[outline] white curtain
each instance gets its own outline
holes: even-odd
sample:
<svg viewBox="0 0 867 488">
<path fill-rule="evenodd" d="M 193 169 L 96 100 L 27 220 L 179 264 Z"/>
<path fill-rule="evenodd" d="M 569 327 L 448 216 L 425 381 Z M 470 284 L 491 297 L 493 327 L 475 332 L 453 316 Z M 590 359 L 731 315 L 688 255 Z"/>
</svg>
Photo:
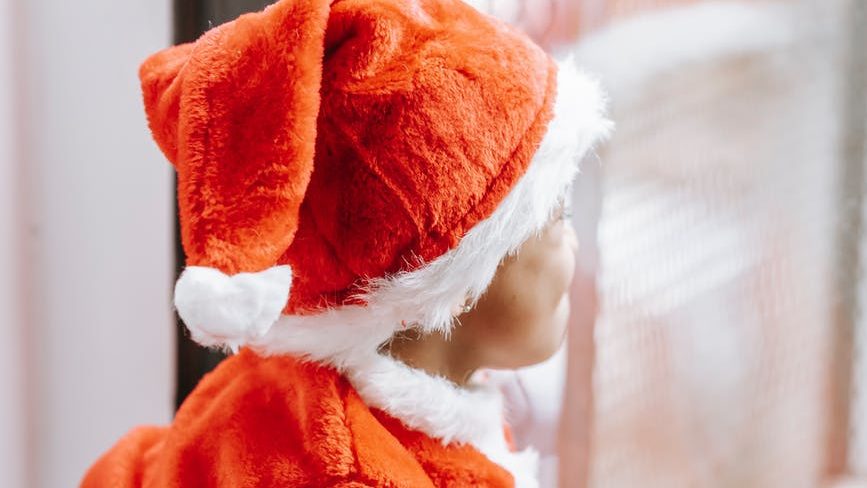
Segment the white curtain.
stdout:
<svg viewBox="0 0 867 488">
<path fill-rule="evenodd" d="M 840 235 L 843 166 L 841 142 L 845 130 L 843 98 L 847 11 L 854 1 L 701 2 L 675 9 L 648 12 L 613 24 L 580 44 L 579 61 L 601 75 L 610 92 L 617 131 L 603 151 L 603 208 L 600 221 L 600 314 L 596 329 L 595 414 L 590 487 L 816 487 L 830 481 L 828 434 L 840 418 L 828 398 L 835 385 L 840 302 L 838 255 L 843 239 L 858 240 L 858 235 Z"/>
</svg>

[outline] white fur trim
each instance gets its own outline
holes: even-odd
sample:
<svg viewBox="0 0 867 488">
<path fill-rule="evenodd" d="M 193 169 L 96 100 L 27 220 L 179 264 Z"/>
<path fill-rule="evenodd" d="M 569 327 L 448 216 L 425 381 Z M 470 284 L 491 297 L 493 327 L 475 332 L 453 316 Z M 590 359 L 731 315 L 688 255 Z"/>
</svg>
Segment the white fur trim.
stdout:
<svg viewBox="0 0 867 488">
<path fill-rule="evenodd" d="M 342 306 L 306 316 L 283 316 L 267 335 L 248 344 L 260 354 L 291 354 L 331 365 L 345 374 L 367 405 L 380 409 L 414 429 L 445 442 L 469 443 L 511 472 L 520 487 L 537 487 L 534 452 L 512 453 L 505 444 L 502 404 L 499 392 L 485 387 L 458 388 L 446 380 L 433 377 L 378 354 L 376 350 L 400 328 L 403 321 L 417 324 L 425 331 L 448 332 L 452 326 L 453 310 L 469 296 L 474 300 L 478 299 L 490 283 L 501 261 L 547 224 L 553 212 L 564 198 L 577 172 L 579 160 L 610 132 L 611 124 L 604 116 L 606 100 L 596 82 L 579 73 L 572 61 L 561 63 L 557 79 L 558 87 L 553 119 L 527 171 L 490 217 L 473 227 L 454 249 L 417 270 L 374 280 L 361 296 L 366 306 Z"/>
<path fill-rule="evenodd" d="M 719 60 L 721 56 L 737 56 L 760 52 L 789 44 L 794 38 L 791 19 L 794 12 L 790 2 L 754 2 L 708 1 L 688 6 L 665 9 L 611 24 L 581 41 L 574 55 L 581 65 L 599 75 L 614 99 L 619 103 L 625 103 L 637 93 L 644 93 L 643 87 L 658 76 L 687 65 Z"/>
<path fill-rule="evenodd" d="M 440 439 L 446 444 L 454 441 L 469 442 L 492 461 L 505 468 L 513 475 L 517 488 L 538 488 L 538 454 L 534 451 L 511 452 L 506 441 L 502 394 L 495 386 L 476 382 L 467 387 L 460 387 L 443 378 L 433 376 L 391 358 L 374 353 L 369 355 L 366 360 L 353 365 L 345 374 L 348 379 L 368 406 L 382 410 L 399 419 L 408 427 Z"/>
<path fill-rule="evenodd" d="M 187 267 L 177 281 L 175 289 L 175 306 L 195 341 L 205 346 L 224 346 L 232 349 L 265 335 L 277 320 L 287 301 L 292 281 L 292 272 L 289 266 L 277 266 L 258 273 L 239 273 L 231 277 L 214 268 L 202 267 Z"/>
</svg>

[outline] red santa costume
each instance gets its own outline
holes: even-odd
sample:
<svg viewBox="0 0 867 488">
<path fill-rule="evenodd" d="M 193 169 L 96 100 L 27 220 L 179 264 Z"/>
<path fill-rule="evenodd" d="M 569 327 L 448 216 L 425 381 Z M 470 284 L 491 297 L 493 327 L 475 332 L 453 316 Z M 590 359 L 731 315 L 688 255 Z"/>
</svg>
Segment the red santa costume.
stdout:
<svg viewBox="0 0 867 488">
<path fill-rule="evenodd" d="M 170 426 L 135 429 L 97 462 L 83 480 L 86 487 L 274 486 L 349 487 L 536 486 L 532 453 L 511 452 L 505 437 L 499 393 L 482 384 L 459 387 L 379 353 L 380 345 L 408 325 L 429 333 L 451 329 L 455 305 L 481 297 L 503 258 L 544 227 L 568 190 L 579 160 L 608 129 L 599 88 L 568 63 L 558 64 L 520 33 L 456 0 L 282 0 L 264 10 L 208 31 L 197 42 L 167 49 L 146 60 L 140 72 L 148 120 L 155 139 L 177 171 L 182 240 L 189 261 L 175 288 L 175 305 L 194 339 L 205 346 L 243 348 L 200 382 Z"/>
</svg>

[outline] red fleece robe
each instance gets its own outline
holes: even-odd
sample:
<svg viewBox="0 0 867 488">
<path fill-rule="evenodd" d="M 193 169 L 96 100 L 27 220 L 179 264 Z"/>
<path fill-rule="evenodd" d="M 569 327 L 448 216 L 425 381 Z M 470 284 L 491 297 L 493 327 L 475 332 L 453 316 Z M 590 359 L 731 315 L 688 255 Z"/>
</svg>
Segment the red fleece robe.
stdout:
<svg viewBox="0 0 867 488">
<path fill-rule="evenodd" d="M 349 382 L 332 369 L 286 356 L 264 358 L 244 349 L 205 377 L 185 402 L 170 427 L 143 427 L 133 430 L 97 461 L 87 474 L 81 486 L 122 488 L 143 487 L 345 487 L 510 487 L 514 485 L 512 475 L 469 445 L 447 445 L 422 433 L 409 430 L 401 422 L 365 405 Z"/>
</svg>

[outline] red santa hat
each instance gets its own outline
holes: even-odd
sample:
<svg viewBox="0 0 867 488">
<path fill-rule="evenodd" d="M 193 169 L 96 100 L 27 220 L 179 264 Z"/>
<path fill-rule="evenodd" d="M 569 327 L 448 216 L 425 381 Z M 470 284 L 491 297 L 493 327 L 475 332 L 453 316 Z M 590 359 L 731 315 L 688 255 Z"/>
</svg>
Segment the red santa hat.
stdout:
<svg viewBox="0 0 867 488">
<path fill-rule="evenodd" d="M 501 260 L 544 226 L 563 199 L 581 158 L 608 129 L 599 88 L 568 63 L 558 64 L 520 33 L 456 0 L 282 0 L 263 10 L 210 30 L 194 43 L 169 48 L 147 59 L 140 72 L 148 120 L 155 139 L 177 171 L 181 231 L 188 263 L 175 288 L 175 304 L 193 339 L 206 346 L 250 346 L 264 353 L 295 353 L 341 365 L 359 351 L 368 353 L 409 323 L 429 331 L 450 329 L 456 305 L 479 298 L 491 281 Z"/>
</svg>

